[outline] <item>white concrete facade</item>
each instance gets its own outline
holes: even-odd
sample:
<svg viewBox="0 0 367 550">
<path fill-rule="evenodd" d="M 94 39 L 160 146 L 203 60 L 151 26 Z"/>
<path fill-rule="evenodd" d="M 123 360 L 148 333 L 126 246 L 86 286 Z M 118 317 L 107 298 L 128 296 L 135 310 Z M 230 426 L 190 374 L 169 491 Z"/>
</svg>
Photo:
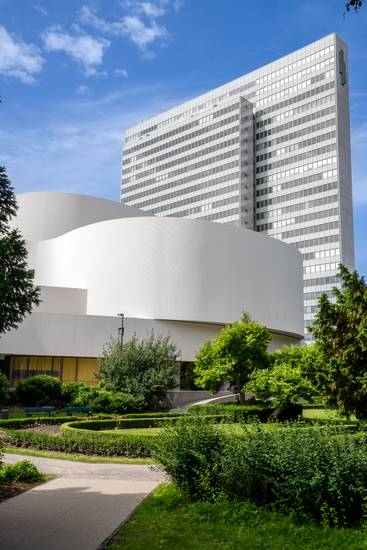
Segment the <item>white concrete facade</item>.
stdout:
<svg viewBox="0 0 367 550">
<path fill-rule="evenodd" d="M 21 209 L 15 223 L 27 240 L 30 267 L 35 269 L 35 281 L 42 289 L 42 303 L 18 328 L 4 335 L 0 341 L 0 355 L 98 357 L 110 337 L 117 337 L 120 320 L 117 313 L 125 314 L 125 340 L 135 334 L 143 338 L 153 329 L 156 334 L 170 334 L 181 350 L 183 361 L 192 361 L 197 350 L 206 338 L 215 336 L 224 325 L 240 318 L 242 310 L 247 310 L 253 318 L 267 325 L 273 336 L 272 348 L 302 339 L 302 265 L 300 253 L 285 244 L 245 229 L 211 224 L 205 221 L 154 217 L 139 215 L 131 217 L 132 210 L 117 203 L 62 193 L 30 193 L 17 198 Z M 37 216 L 39 201 L 56 209 L 53 216 Z M 84 216 L 77 216 L 78 208 Z M 99 216 L 95 222 L 95 211 Z"/>
<path fill-rule="evenodd" d="M 331 288 L 339 283 L 336 275 L 339 262 L 354 269 L 354 255 L 348 83 L 348 50 L 344 42 L 333 33 L 299 50 L 129 129 L 126 134 L 124 146 L 121 201 L 155 215 L 195 218 L 246 227 L 291 244 L 303 253 L 304 325 L 309 327 L 317 310 L 318 299 L 324 291 L 331 297 Z"/>
</svg>

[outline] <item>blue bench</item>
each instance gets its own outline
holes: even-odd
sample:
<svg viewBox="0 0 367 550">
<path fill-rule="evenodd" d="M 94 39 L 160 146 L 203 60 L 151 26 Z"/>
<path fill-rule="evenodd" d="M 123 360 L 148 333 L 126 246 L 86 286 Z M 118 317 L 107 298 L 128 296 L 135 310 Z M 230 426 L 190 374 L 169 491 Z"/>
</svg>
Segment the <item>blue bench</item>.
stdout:
<svg viewBox="0 0 367 550">
<path fill-rule="evenodd" d="M 73 413 L 86 413 L 88 417 L 92 415 L 92 410 L 90 407 L 86 406 L 69 406 L 64 409 L 67 415 L 73 415 Z"/>
<path fill-rule="evenodd" d="M 55 412 L 55 407 L 48 406 L 45 406 L 41 407 L 26 407 L 24 408 L 24 412 L 28 418 L 35 414 L 48 414 L 48 416 L 52 416 Z"/>
</svg>

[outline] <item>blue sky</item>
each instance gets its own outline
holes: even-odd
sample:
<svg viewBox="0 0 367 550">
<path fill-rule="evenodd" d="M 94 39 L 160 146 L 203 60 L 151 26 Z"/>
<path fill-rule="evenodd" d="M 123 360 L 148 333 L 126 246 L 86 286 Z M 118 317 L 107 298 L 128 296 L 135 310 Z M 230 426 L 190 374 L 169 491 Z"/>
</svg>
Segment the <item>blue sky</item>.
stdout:
<svg viewBox="0 0 367 550">
<path fill-rule="evenodd" d="M 39 190 L 69 191 L 119 200 L 121 149 L 125 129 L 141 120 L 248 72 L 332 32 L 337 32 L 349 46 L 351 114 L 356 259 L 357 270 L 367 275 L 367 5 L 358 13 L 344 16 L 344 0 L 267 0 L 255 2 L 248 0 L 62 0 L 0 0 L 0 163 L 5 164 L 17 193 Z"/>
</svg>

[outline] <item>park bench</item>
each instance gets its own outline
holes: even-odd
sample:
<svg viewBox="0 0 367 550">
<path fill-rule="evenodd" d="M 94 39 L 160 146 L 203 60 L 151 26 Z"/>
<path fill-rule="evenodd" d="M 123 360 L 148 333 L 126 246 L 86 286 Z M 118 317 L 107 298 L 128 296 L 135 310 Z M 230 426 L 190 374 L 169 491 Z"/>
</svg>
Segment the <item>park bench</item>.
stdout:
<svg viewBox="0 0 367 550">
<path fill-rule="evenodd" d="M 48 406 L 45 406 L 41 407 L 26 407 L 24 408 L 24 412 L 28 418 L 35 414 L 48 414 L 48 416 L 52 416 L 53 415 L 55 411 L 55 407 Z"/>
<path fill-rule="evenodd" d="M 86 406 L 69 406 L 65 408 L 65 411 L 67 415 L 73 415 L 73 413 L 86 413 L 88 417 L 92 415 L 92 410 L 90 407 Z"/>
</svg>

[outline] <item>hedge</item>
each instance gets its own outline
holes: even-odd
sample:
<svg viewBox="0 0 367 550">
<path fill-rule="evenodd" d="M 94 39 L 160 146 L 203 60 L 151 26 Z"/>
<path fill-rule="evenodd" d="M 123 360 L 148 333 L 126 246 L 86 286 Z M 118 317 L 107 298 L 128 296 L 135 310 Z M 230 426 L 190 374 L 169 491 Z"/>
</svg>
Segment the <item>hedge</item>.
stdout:
<svg viewBox="0 0 367 550">
<path fill-rule="evenodd" d="M 108 428 L 112 429 L 125 423 L 131 428 L 138 428 L 158 426 L 163 424 L 172 425 L 182 414 L 171 418 L 162 416 L 157 418 L 149 417 L 145 418 L 123 419 L 82 420 L 74 417 L 52 418 L 42 419 L 42 423 L 53 424 L 60 424 L 68 420 L 65 426 L 61 426 L 62 436 L 52 436 L 31 432 L 25 432 L 17 429 L 36 425 L 40 423 L 40 419 L 18 419 L 1 421 L 0 428 L 4 430 L 4 443 L 9 446 L 72 453 L 81 453 L 89 455 L 143 457 L 150 457 L 158 445 L 157 434 L 134 435 L 129 433 L 128 429 L 119 431 L 112 434 L 99 431 Z M 223 416 L 209 417 L 217 423 L 227 417 Z"/>
<path fill-rule="evenodd" d="M 151 428 L 160 427 L 166 425 L 170 425 L 178 421 L 183 416 L 167 417 L 154 417 L 134 418 L 99 420 L 89 420 L 68 422 L 62 425 L 61 429 L 63 433 L 70 432 L 86 432 L 93 431 L 100 432 L 104 430 L 110 430 L 119 429 L 121 430 L 139 428 Z M 229 418 L 225 415 L 207 415 L 202 417 L 217 422 L 224 421 Z M 189 416 L 184 417 L 187 419 L 192 418 Z"/>
<path fill-rule="evenodd" d="M 340 527 L 352 527 L 365 524 L 367 516 L 367 438 L 365 432 L 354 435 L 343 433 L 345 428 L 319 426 L 298 428 L 298 424 L 288 425 L 246 425 L 240 437 L 223 437 L 223 433 L 212 423 L 204 422 L 199 415 L 192 423 L 178 423 L 163 431 L 154 457 L 172 481 L 192 499 L 209 500 L 249 500 L 258 506 L 265 506 L 282 513 L 289 513 L 297 520 L 314 521 Z"/>
</svg>

